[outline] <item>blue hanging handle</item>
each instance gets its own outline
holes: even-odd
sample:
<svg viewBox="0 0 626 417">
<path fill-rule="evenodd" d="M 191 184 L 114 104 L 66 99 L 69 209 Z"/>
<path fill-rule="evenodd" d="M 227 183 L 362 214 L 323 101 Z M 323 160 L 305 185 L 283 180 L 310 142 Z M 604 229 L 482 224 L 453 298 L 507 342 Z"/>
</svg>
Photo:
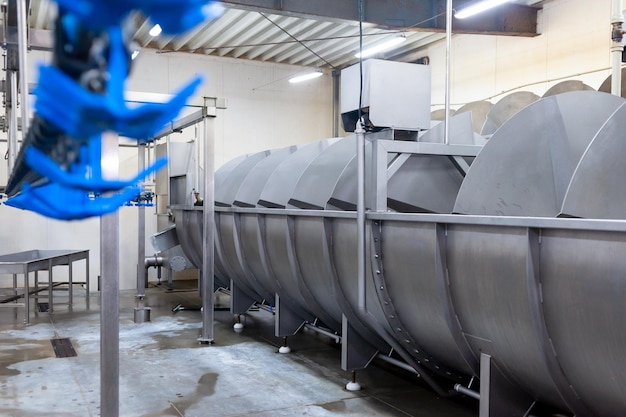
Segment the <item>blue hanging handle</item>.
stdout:
<svg viewBox="0 0 626 417">
<path fill-rule="evenodd" d="M 202 82 L 199 76 L 188 83 L 166 104 L 149 104 L 129 109 L 124 99 L 124 85 L 129 72 L 129 38 L 125 38 L 120 26 L 132 10 L 140 10 L 169 34 L 179 34 L 207 19 L 216 17 L 223 11 L 218 2 L 202 0 L 58 0 L 60 14 L 57 24 L 54 66 L 41 66 L 34 120 L 37 128 L 31 130 L 18 158 L 21 165 L 10 179 L 10 198 L 5 204 L 39 213 L 45 216 L 63 220 L 74 220 L 111 213 L 119 207 L 132 201 L 148 206 L 153 203 L 149 192 L 142 193 L 139 184 L 144 177 L 165 166 L 168 161 L 161 159 L 129 180 L 104 180 L 101 171 L 101 134 L 108 130 L 130 138 L 145 141 L 152 139 L 167 123 L 176 117 Z M 106 48 L 92 48 L 93 42 L 104 42 Z M 31 174 L 26 181 L 26 168 Z"/>
<path fill-rule="evenodd" d="M 140 10 L 156 24 L 160 25 L 166 34 L 179 34 L 192 28 L 203 21 L 216 18 L 223 12 L 223 7 L 216 1 L 196 0 L 71 0 L 56 0 L 61 7 L 80 18 L 83 22 L 88 22 L 93 29 L 102 29 L 114 26 L 119 26 L 120 22 L 133 10 Z"/>
<path fill-rule="evenodd" d="M 124 81 L 128 74 L 128 70 L 121 30 L 116 28 L 109 30 L 111 46 L 109 61 L 109 81 L 105 94 L 92 93 L 54 66 L 41 66 L 39 83 L 36 91 L 37 99 L 34 108 L 36 113 L 63 131 L 69 136 L 76 139 L 88 139 L 109 130 L 117 132 L 123 136 L 140 140 L 148 140 L 154 137 L 166 124 L 177 116 L 202 82 L 202 76 L 197 76 L 183 88 L 167 103 L 150 103 L 132 109 L 127 106 L 124 97 Z"/>
</svg>

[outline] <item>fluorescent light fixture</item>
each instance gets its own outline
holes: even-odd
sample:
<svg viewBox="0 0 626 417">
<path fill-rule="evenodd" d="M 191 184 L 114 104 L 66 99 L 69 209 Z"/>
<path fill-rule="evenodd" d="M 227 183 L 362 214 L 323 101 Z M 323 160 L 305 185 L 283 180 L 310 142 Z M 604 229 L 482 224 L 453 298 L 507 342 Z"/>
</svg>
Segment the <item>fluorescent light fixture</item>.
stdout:
<svg viewBox="0 0 626 417">
<path fill-rule="evenodd" d="M 133 60 L 136 59 L 139 54 L 139 50 L 134 50 L 131 55 L 131 59 Z"/>
<path fill-rule="evenodd" d="M 475 3 L 467 7 L 462 9 L 455 13 L 454 17 L 458 19 L 466 18 L 483 12 L 487 10 L 503 4 L 508 2 L 511 0 L 483 0 Z"/>
<path fill-rule="evenodd" d="M 317 72 L 313 72 L 290 78 L 289 81 L 291 83 L 298 83 L 309 80 L 317 78 L 323 75 L 323 73 L 319 71 L 315 71 Z"/>
<path fill-rule="evenodd" d="M 361 53 L 357 53 L 354 55 L 358 58 L 365 58 L 390 49 L 402 43 L 407 39 L 403 34 L 402 36 L 397 36 L 385 42 L 378 44 L 366 49 Z"/>
<path fill-rule="evenodd" d="M 150 36 L 155 37 L 161 34 L 162 30 L 161 26 L 158 24 L 156 24 L 150 29 L 149 34 Z"/>
</svg>

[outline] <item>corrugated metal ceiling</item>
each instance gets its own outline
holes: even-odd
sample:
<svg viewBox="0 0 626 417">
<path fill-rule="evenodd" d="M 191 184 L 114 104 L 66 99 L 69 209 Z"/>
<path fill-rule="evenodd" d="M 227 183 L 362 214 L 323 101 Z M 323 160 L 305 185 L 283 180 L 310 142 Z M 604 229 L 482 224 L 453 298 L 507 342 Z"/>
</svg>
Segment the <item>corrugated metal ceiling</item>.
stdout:
<svg viewBox="0 0 626 417">
<path fill-rule="evenodd" d="M 220 18 L 199 26 L 185 34 L 177 37 L 162 35 L 155 37 L 148 35 L 153 24 L 141 16 L 137 16 L 138 29 L 134 38 L 141 47 L 173 52 L 178 51 L 204 54 L 208 55 L 288 64 L 327 69 L 339 69 L 357 62 L 355 55 L 359 48 L 359 29 L 358 24 L 339 23 L 271 14 L 228 8 Z M 389 30 L 371 27 L 363 27 L 363 47 L 365 48 L 402 34 L 408 39 L 394 50 L 377 57 L 406 62 L 414 62 L 425 54 L 423 48 L 446 37 L 444 33 Z M 30 27 L 38 29 L 52 29 L 51 21 L 55 11 L 55 5 L 49 0 L 31 0 Z M 543 3 L 535 0 L 523 0 L 525 4 Z"/>
</svg>

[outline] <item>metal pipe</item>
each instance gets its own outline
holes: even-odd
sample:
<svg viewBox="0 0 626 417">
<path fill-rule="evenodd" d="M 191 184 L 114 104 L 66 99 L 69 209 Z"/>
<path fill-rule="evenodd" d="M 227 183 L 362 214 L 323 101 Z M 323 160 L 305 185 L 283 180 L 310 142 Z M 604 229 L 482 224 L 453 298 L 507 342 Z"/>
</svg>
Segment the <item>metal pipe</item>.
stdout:
<svg viewBox="0 0 626 417">
<path fill-rule="evenodd" d="M 200 341 L 204 343 L 212 343 L 214 340 L 213 327 L 214 311 L 214 299 L 213 295 L 214 285 L 214 244 L 215 236 L 214 219 L 215 213 L 214 202 L 215 198 L 214 191 L 214 173 L 215 169 L 214 156 L 214 150 L 215 126 L 214 117 L 205 117 L 203 120 L 204 150 L 204 193 L 203 216 L 203 245 L 202 268 L 201 295 L 203 308 L 202 311 L 202 332 Z M 205 98 L 205 107 L 209 99 Z"/>
<path fill-rule="evenodd" d="M 145 291 L 147 271 L 141 264 L 140 260 L 145 260 L 145 231 L 146 227 L 145 216 L 145 205 L 139 205 L 138 210 L 138 253 L 136 290 L 137 289 L 136 297 L 141 300 L 145 295 Z M 145 168 L 145 151 L 146 147 L 145 143 L 140 143 L 138 147 L 138 172 L 142 172 Z M 141 308 L 144 305 L 137 305 Z"/>
<path fill-rule="evenodd" d="M 342 338 L 338 335 L 329 331 L 307 323 L 304 327 L 310 330 L 328 337 L 332 339 L 337 343 L 341 343 Z"/>
<path fill-rule="evenodd" d="M 406 363 L 391 357 L 387 355 L 380 354 L 376 357 L 379 359 L 395 366 L 417 375 L 418 376 L 420 376 L 420 373 L 415 369 L 411 366 Z"/>
<path fill-rule="evenodd" d="M 27 35 L 28 29 L 28 12 L 26 4 L 26 0 L 17 0 L 18 34 L 19 64 L 21 105 L 22 127 L 22 132 L 27 132 L 29 124 L 29 94 L 27 56 L 28 39 Z M 17 95 L 13 97 L 17 105 Z"/>
<path fill-rule="evenodd" d="M 478 392 L 465 387 L 460 384 L 455 384 L 454 389 L 456 391 L 460 393 L 468 396 L 477 400 L 480 400 L 480 393 Z"/>
<path fill-rule="evenodd" d="M 339 127 L 340 109 L 339 105 L 340 99 L 340 71 L 336 70 L 332 72 L 333 85 L 332 89 L 333 99 L 332 108 L 333 126 L 332 137 L 339 137 Z"/>
<path fill-rule="evenodd" d="M 165 266 L 166 258 L 160 256 L 154 255 L 155 256 L 145 257 L 144 262 L 144 268 L 157 267 L 163 267 Z"/>
<path fill-rule="evenodd" d="M 366 310 L 366 245 L 365 196 L 365 145 L 364 130 L 360 119 L 356 126 L 357 165 L 357 188 L 358 192 L 357 197 L 357 260 L 358 309 L 362 310 Z"/>
<path fill-rule="evenodd" d="M 119 417 L 119 277 L 119 211 L 100 218 L 100 261 L 102 281 L 101 295 L 100 332 L 100 408 L 102 417 Z M 119 170 L 118 136 L 113 133 L 104 133 L 102 141 L 102 157 L 101 168 L 103 177 L 109 179 L 116 178 Z"/>
<path fill-rule="evenodd" d="M 622 7 L 622 0 L 613 0 L 612 5 L 612 20 L 611 18 L 612 32 L 611 59 L 611 94 L 621 96 L 622 75 L 621 70 L 623 46 L 621 42 L 622 38 L 622 25 L 624 22 Z"/>
<path fill-rule="evenodd" d="M 453 11 L 452 4 L 452 0 L 447 0 L 446 23 L 446 59 L 445 82 L 445 102 L 444 107 L 445 111 L 444 118 L 444 144 L 449 146 L 449 120 L 450 105 L 451 73 L 451 61 L 452 45 L 451 41 L 452 33 L 452 15 Z"/>
<path fill-rule="evenodd" d="M 18 130 L 17 99 L 18 95 L 17 74 L 13 71 L 7 71 L 7 77 L 9 80 L 11 95 L 11 100 L 10 105 L 7 105 L 7 117 L 9 125 L 8 134 L 8 173 L 10 174 L 14 169 L 17 157 L 18 138 L 17 140 Z"/>
</svg>

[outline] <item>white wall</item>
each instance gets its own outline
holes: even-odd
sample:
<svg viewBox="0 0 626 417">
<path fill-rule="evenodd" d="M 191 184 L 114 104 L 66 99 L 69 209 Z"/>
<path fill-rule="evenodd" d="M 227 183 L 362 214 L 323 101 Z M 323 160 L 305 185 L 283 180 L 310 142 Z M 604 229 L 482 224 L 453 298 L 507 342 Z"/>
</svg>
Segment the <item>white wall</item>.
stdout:
<svg viewBox="0 0 626 417">
<path fill-rule="evenodd" d="M 332 132 L 332 78 L 329 74 L 308 83 L 294 85 L 287 82 L 288 77 L 306 69 L 299 67 L 209 57 L 190 54 L 160 54 L 144 49 L 137 59 L 127 86 L 129 91 L 169 94 L 174 92 L 193 76 L 200 73 L 206 79 L 193 101 L 201 104 L 203 95 L 228 99 L 228 110 L 220 110 L 216 122 L 216 166 L 242 154 L 317 140 L 330 137 Z M 0 209 L 0 254 L 33 249 L 90 249 L 90 275 L 92 288 L 96 288 L 96 279 L 100 272 L 99 247 L 99 219 L 74 222 L 61 222 L 48 219 L 33 213 L 19 210 L 2 205 Z M 121 289 L 132 289 L 136 286 L 137 238 L 137 208 L 123 207 L 120 211 L 120 283 Z M 120 148 L 121 177 L 128 177 L 137 170 L 136 150 L 132 148 Z M 29 55 L 30 64 L 29 79 L 34 83 L 37 79 L 36 63 L 49 60 L 46 54 L 32 51 Z M 146 236 L 156 232 L 156 217 L 152 208 L 146 210 Z M 195 138 L 194 127 L 169 137 L 175 141 L 186 141 Z M 6 184 L 7 173 L 6 164 L 0 164 L 0 184 Z M 10 276 L 0 276 L 0 287 L 10 286 Z M 76 279 L 82 279 L 84 268 L 76 264 Z M 3 156 L 6 151 L 6 143 L 0 142 L 0 152 Z M 146 239 L 146 251 L 148 255 L 152 253 L 150 242 Z M 54 274 L 60 279 L 66 268 Z"/>
<path fill-rule="evenodd" d="M 486 99 L 494 103 L 514 90 L 529 91 L 541 96 L 553 85 L 566 79 L 579 80 L 597 89 L 610 74 L 610 34 L 611 0 L 555 0 L 544 5 L 543 11 L 539 13 L 539 26 L 540 36 L 529 38 L 480 35 L 453 35 L 452 50 L 452 80 L 451 99 L 453 109 L 469 102 Z M 433 109 L 443 108 L 445 75 L 445 41 L 429 47 L 427 52 L 433 71 Z"/>
<path fill-rule="evenodd" d="M 210 96 L 228 99 L 229 109 L 220 112 L 217 123 L 215 160 L 217 166 L 241 154 L 330 137 L 332 132 L 331 99 L 332 80 L 329 74 L 305 84 L 292 85 L 287 82 L 287 77 L 304 69 L 298 67 L 176 53 L 159 54 L 145 49 L 136 61 L 136 65 L 127 89 L 139 92 L 172 93 L 194 74 L 202 74 L 207 78 L 197 97 Z M 454 35 L 453 42 L 452 102 L 454 108 L 471 101 L 489 99 L 495 103 L 502 95 L 519 88 L 541 95 L 551 86 L 564 79 L 578 79 L 597 89 L 609 73 L 611 0 L 559 0 L 546 3 L 540 15 L 540 36 L 533 38 L 503 37 L 480 35 Z M 60 249 L 71 248 L 91 250 L 91 277 L 93 285 L 99 272 L 99 230 L 97 218 L 81 222 L 58 222 L 0 205 L 0 254 L 31 249 Z M 134 288 L 137 239 L 137 213 L 135 208 L 121 208 L 120 214 L 121 288 Z M 427 52 L 432 66 L 433 109 L 443 107 L 445 71 L 445 43 L 441 42 L 430 47 Z M 133 149 L 122 148 L 122 172 L 129 174 L 137 167 Z M 147 209 L 147 235 L 156 230 L 154 211 Z M 194 137 L 194 129 L 187 129 L 182 135 L 171 135 L 171 140 L 188 140 Z M 47 58 L 40 53 L 30 52 L 30 63 Z M 6 183 L 6 166 L 0 163 L 0 183 Z M 32 83 L 36 81 L 36 71 L 31 70 L 29 76 Z M 0 142 L 0 153 L 4 154 L 7 145 Z M 0 283 L 6 286 L 10 281 L 5 277 Z"/>
</svg>

